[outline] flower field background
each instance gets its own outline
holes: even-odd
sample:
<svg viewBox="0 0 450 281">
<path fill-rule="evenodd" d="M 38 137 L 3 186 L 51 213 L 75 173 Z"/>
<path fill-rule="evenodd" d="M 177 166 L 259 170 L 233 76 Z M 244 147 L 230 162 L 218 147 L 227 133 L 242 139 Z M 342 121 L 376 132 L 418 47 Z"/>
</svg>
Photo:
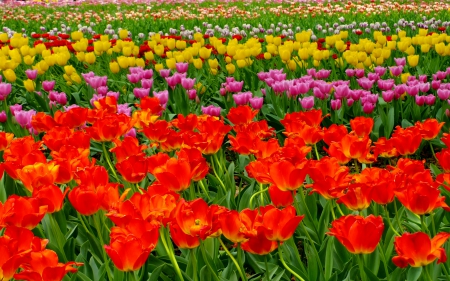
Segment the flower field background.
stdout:
<svg viewBox="0 0 450 281">
<path fill-rule="evenodd" d="M 450 194 L 450 1 L 347 1 L 325 2 L 291 1 L 117 1 L 2 2 L 0 9 L 0 280 L 172 280 L 181 281 L 226 280 L 319 281 L 362 280 L 449 280 Z"/>
</svg>

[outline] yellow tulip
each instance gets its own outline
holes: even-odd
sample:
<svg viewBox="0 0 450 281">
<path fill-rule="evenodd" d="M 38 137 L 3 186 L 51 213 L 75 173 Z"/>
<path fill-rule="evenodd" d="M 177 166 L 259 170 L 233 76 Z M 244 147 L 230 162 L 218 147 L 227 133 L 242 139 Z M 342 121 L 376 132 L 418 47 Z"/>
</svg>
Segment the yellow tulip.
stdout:
<svg viewBox="0 0 450 281">
<path fill-rule="evenodd" d="M 204 59 L 204 60 L 209 59 L 209 58 L 211 54 L 211 49 L 207 49 L 209 48 L 202 47 L 199 51 L 199 56 Z"/>
<path fill-rule="evenodd" d="M 149 52 L 145 52 L 145 59 L 151 61 L 155 60 L 154 59 L 154 55 L 152 51 L 147 51 Z"/>
<path fill-rule="evenodd" d="M 66 65 L 65 67 L 64 65 L 64 70 L 66 74 L 70 76 L 71 75 L 74 73 L 76 73 L 76 69 L 71 65 Z"/>
<path fill-rule="evenodd" d="M 281 37 L 277 36 L 278 37 L 274 37 L 273 42 L 274 45 L 277 46 L 281 45 Z"/>
<path fill-rule="evenodd" d="M 177 40 L 176 43 L 176 48 L 180 50 L 184 50 L 186 47 L 186 41 L 181 40 Z"/>
<path fill-rule="evenodd" d="M 0 41 L 3 43 L 5 43 L 9 40 L 8 35 L 7 33 L 0 33 Z"/>
<path fill-rule="evenodd" d="M 402 74 L 401 75 L 401 79 L 402 83 L 406 83 L 408 81 L 408 77 L 412 75 L 409 73 L 404 73 Z"/>
<path fill-rule="evenodd" d="M 143 58 L 138 58 L 134 61 L 136 62 L 136 66 L 137 66 L 144 68 L 145 66 L 145 62 Z"/>
<path fill-rule="evenodd" d="M 209 58 L 208 63 L 210 67 L 210 68 L 214 68 L 217 69 L 219 64 L 217 59 L 210 59 Z"/>
<path fill-rule="evenodd" d="M 444 43 L 440 43 L 435 45 L 435 49 L 438 54 L 442 56 L 443 55 L 445 54 L 445 45 Z"/>
<path fill-rule="evenodd" d="M 169 69 L 175 69 L 176 67 L 176 60 L 173 58 L 168 58 L 170 59 L 166 59 L 166 64 Z"/>
<path fill-rule="evenodd" d="M 77 59 L 81 62 L 85 61 L 85 53 L 83 52 L 78 52 L 76 55 Z"/>
<path fill-rule="evenodd" d="M 25 56 L 23 59 L 25 64 L 30 65 L 32 65 L 34 62 L 34 58 L 36 57 L 32 56 L 32 57 L 29 55 Z"/>
<path fill-rule="evenodd" d="M 80 84 L 82 80 L 81 81 L 81 77 L 76 73 L 73 73 L 70 77 L 72 81 L 78 84 Z"/>
<path fill-rule="evenodd" d="M 119 72 L 120 70 L 119 64 L 116 62 L 110 62 L 110 64 L 109 64 L 111 72 L 115 74 Z"/>
<path fill-rule="evenodd" d="M 295 71 L 297 67 L 297 65 L 295 61 L 294 60 L 290 60 L 288 63 L 288 66 L 291 71 Z"/>
<path fill-rule="evenodd" d="M 234 64 L 228 64 L 226 65 L 226 69 L 228 73 L 228 74 L 232 75 L 235 71 L 236 69 Z"/>
<path fill-rule="evenodd" d="M 419 59 L 419 55 L 411 55 L 407 57 L 407 59 L 409 66 L 414 67 L 416 67 L 418 65 Z"/>
<path fill-rule="evenodd" d="M 121 69 L 122 68 L 128 68 L 129 66 L 128 60 L 127 57 L 121 56 L 117 58 L 117 61 Z"/>
<path fill-rule="evenodd" d="M 25 89 L 29 92 L 34 92 L 35 88 L 35 82 L 33 80 L 29 79 L 28 79 L 23 82 L 24 84 Z"/>
<path fill-rule="evenodd" d="M 199 57 L 198 59 L 194 59 L 193 62 L 195 68 L 198 69 L 202 69 L 203 65 L 203 63 L 201 59 Z"/>
<path fill-rule="evenodd" d="M 167 40 L 167 46 L 169 49 L 170 50 L 176 49 L 175 48 L 176 40 L 173 38 L 171 38 Z"/>
<path fill-rule="evenodd" d="M 16 75 L 14 71 L 15 70 L 9 69 L 8 69 L 4 71 L 3 70 L 3 74 L 8 82 L 15 82 L 16 80 Z"/>
<path fill-rule="evenodd" d="M 124 39 L 128 38 L 128 30 L 124 29 L 123 29 L 119 31 L 119 37 L 120 39 Z"/>
<path fill-rule="evenodd" d="M 91 64 L 95 63 L 96 59 L 96 57 L 94 53 L 92 52 L 87 52 L 89 53 L 85 54 L 85 61 L 90 64 Z"/>
<path fill-rule="evenodd" d="M 83 37 L 83 33 L 80 31 L 75 31 L 71 33 L 71 36 L 72 40 L 77 41 L 81 40 Z"/>
<path fill-rule="evenodd" d="M 289 50 L 282 50 L 284 51 L 280 52 L 280 56 L 283 61 L 289 61 L 291 58 L 291 54 Z"/>
<path fill-rule="evenodd" d="M 134 67 L 136 64 L 136 58 L 134 57 L 126 57 L 126 58 L 128 62 L 128 66 L 130 67 Z"/>
<path fill-rule="evenodd" d="M 159 73 L 159 72 L 162 68 L 163 70 L 164 68 L 163 64 L 155 64 L 155 71 Z"/>
<path fill-rule="evenodd" d="M 428 53 L 430 50 L 431 45 L 427 44 L 422 44 L 421 47 L 421 52 L 424 53 Z"/>
<path fill-rule="evenodd" d="M 238 67 L 241 68 L 245 67 L 246 65 L 247 67 L 247 64 L 245 60 L 237 60 L 236 62 Z"/>
<path fill-rule="evenodd" d="M 271 59 L 272 57 L 271 53 L 267 52 L 264 53 L 264 58 L 267 60 Z"/>
<path fill-rule="evenodd" d="M 428 29 L 424 29 L 420 28 L 419 31 L 419 35 L 422 36 L 426 36 L 428 33 Z"/>
</svg>

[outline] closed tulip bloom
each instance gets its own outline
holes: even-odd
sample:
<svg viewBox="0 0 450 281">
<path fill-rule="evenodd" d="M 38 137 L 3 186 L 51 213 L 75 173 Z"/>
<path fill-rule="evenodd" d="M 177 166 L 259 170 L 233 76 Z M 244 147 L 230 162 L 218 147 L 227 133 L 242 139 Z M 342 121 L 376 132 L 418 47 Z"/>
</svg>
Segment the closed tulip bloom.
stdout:
<svg viewBox="0 0 450 281">
<path fill-rule="evenodd" d="M 33 70 L 29 69 L 25 71 L 27 78 L 31 80 L 35 80 L 37 77 L 38 72 L 37 70 Z"/>
<path fill-rule="evenodd" d="M 361 216 L 347 215 L 340 218 L 332 222 L 332 227 L 327 234 L 336 237 L 341 244 L 345 246 L 350 253 L 355 254 L 369 254 L 375 251 L 383 233 L 384 227 L 383 220 L 381 216 L 376 217 L 371 215 L 365 218 Z"/>
<path fill-rule="evenodd" d="M 17 78 L 15 73 L 14 70 L 10 69 L 8 69 L 3 71 L 3 74 L 8 82 L 15 82 Z"/>
<path fill-rule="evenodd" d="M 0 83 L 0 100 L 3 101 L 5 100 L 7 96 L 11 93 L 12 89 L 12 85 L 8 83 Z"/>
<path fill-rule="evenodd" d="M 430 214 L 432 212 L 437 208 L 441 207 L 450 212 L 450 208 L 445 202 L 445 197 L 440 195 L 440 191 L 436 186 L 432 186 L 426 182 L 411 182 L 403 188 L 395 190 L 395 194 L 399 201 L 409 210 L 414 213 L 418 215 Z"/>
<path fill-rule="evenodd" d="M 16 171 L 20 179 L 26 188 L 32 192 L 34 188 L 39 188 L 42 186 L 50 185 L 54 183 L 58 175 L 59 166 L 54 163 L 36 163 L 33 165 L 28 165 L 19 170 Z"/>
<path fill-rule="evenodd" d="M 348 209 L 360 211 L 369 207 L 372 199 L 372 191 L 373 187 L 369 185 L 362 183 L 354 183 L 349 186 L 345 192 L 341 195 L 337 201 L 337 203 L 341 203 L 345 205 Z"/>
<path fill-rule="evenodd" d="M 419 59 L 419 55 L 411 55 L 407 57 L 408 63 L 410 67 L 416 67 L 418 65 Z"/>
<path fill-rule="evenodd" d="M 31 229 L 35 228 L 41 221 L 46 214 L 48 209 L 46 205 L 42 206 L 39 204 L 39 200 L 35 198 L 25 197 L 21 197 L 16 195 L 12 195 L 6 200 L 4 204 L 0 203 L 0 228 L 7 226 L 14 226 L 26 228 Z"/>
<path fill-rule="evenodd" d="M 401 237 L 396 237 L 394 243 L 397 256 L 393 257 L 392 261 L 397 267 L 404 268 L 409 265 L 413 267 L 420 267 L 428 265 L 438 259 L 437 263 L 446 262 L 447 258 L 445 249 L 441 247 L 447 240 L 450 236 L 450 233 L 441 232 L 431 239 L 426 233 L 420 232 L 411 234 L 406 232 Z"/>
<path fill-rule="evenodd" d="M 424 140 L 428 140 L 428 141 L 436 138 L 440 132 L 445 122 L 439 122 L 435 119 L 434 119 L 428 118 L 430 119 L 426 119 L 423 123 L 419 122 L 416 122 L 415 126 L 419 128 L 420 132 L 421 133 Z"/>
<path fill-rule="evenodd" d="M 122 176 L 125 180 L 131 183 L 138 183 L 142 181 L 147 175 L 148 165 L 148 160 L 144 156 L 140 155 L 133 155 L 122 161 L 116 164 L 116 167 L 118 171 Z"/>
<path fill-rule="evenodd" d="M 34 190 L 32 197 L 38 199 L 41 206 L 48 206 L 47 212 L 50 213 L 58 212 L 62 209 L 64 201 L 65 194 L 71 189 L 68 189 L 63 193 L 59 187 L 54 185 L 48 185 Z"/>
<path fill-rule="evenodd" d="M 264 209 L 262 224 L 263 224 L 265 234 L 267 239 L 273 241 L 278 241 L 282 242 L 287 240 L 291 238 L 299 224 L 305 216 L 296 216 L 296 209 L 292 206 L 287 207 L 282 210 L 280 210 L 270 205 Z"/>
<path fill-rule="evenodd" d="M 361 117 L 357 117 L 351 120 L 350 119 L 350 124 L 351 128 L 356 134 L 358 137 L 363 138 L 370 135 L 371 132 L 374 125 L 374 121 L 373 118 Z"/>
<path fill-rule="evenodd" d="M 274 185 L 271 185 L 268 190 L 269 194 L 271 200 L 273 205 L 277 207 L 285 207 L 289 206 L 293 204 L 293 195 L 291 191 L 283 191 Z"/>
<path fill-rule="evenodd" d="M 303 185 L 307 172 L 306 167 L 298 166 L 299 167 L 294 166 L 291 162 L 285 160 L 274 163 L 270 166 L 269 173 L 273 184 L 277 186 L 280 190 L 285 191 L 293 191 L 299 189 Z"/>
</svg>

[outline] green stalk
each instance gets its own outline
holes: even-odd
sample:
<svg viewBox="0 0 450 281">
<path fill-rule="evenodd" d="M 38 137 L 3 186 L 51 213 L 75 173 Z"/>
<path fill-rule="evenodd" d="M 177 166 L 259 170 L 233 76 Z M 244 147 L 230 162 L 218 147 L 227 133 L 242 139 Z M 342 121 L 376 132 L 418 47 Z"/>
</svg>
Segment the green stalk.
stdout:
<svg viewBox="0 0 450 281">
<path fill-rule="evenodd" d="M 400 233 L 402 233 L 402 228 L 401 223 L 399 218 L 398 213 L 397 205 L 395 200 L 394 198 L 394 203 L 395 215 L 399 229 Z"/>
<path fill-rule="evenodd" d="M 109 167 L 112 172 L 114 176 L 118 183 L 120 181 L 116 173 L 114 166 L 113 166 L 108 153 L 106 149 L 105 142 L 102 142 L 102 146 L 103 152 Z"/>
<path fill-rule="evenodd" d="M 377 246 L 379 251 L 381 255 L 382 260 L 384 267 L 384 269 L 386 273 L 387 280 L 390 280 L 390 277 L 388 267 L 388 263 L 384 252 L 380 244 L 380 242 Z"/>
<path fill-rule="evenodd" d="M 270 254 L 266 254 L 264 257 L 265 262 L 266 276 L 266 281 L 269 281 L 269 273 L 270 273 L 267 260 L 267 256 Z"/>
<path fill-rule="evenodd" d="M 361 280 L 363 281 L 367 281 L 367 279 L 366 275 L 364 271 L 364 261 L 363 256 L 362 254 L 358 254 L 357 257 L 360 273 Z"/>
<path fill-rule="evenodd" d="M 253 207 L 253 201 L 256 196 L 263 193 L 264 192 L 268 190 L 268 188 L 266 188 L 264 189 L 259 191 L 252 195 L 249 201 L 249 206 L 251 210 Z M 263 205 L 262 203 L 261 207 Z"/>
<path fill-rule="evenodd" d="M 220 237 L 218 238 L 219 242 L 224 250 L 231 259 L 235 265 L 238 271 L 240 276 L 243 281 L 247 281 L 246 275 L 243 273 L 240 265 L 232 255 L 223 242 Z"/>
<path fill-rule="evenodd" d="M 296 278 L 301 281 L 305 281 L 305 280 L 289 267 L 284 260 L 282 252 L 282 246 L 279 242 L 278 253 L 281 262 L 286 269 L 287 270 Z"/>
<path fill-rule="evenodd" d="M 192 261 L 192 262 L 193 276 L 194 281 L 198 281 L 197 266 L 197 262 L 196 257 L 194 251 L 195 251 L 194 249 L 190 249 L 190 254 Z"/>
<path fill-rule="evenodd" d="M 204 192 L 208 200 L 212 200 L 211 199 L 207 190 L 203 183 L 203 180 L 199 180 L 198 182 L 200 186 Z"/>
<path fill-rule="evenodd" d="M 181 271 L 177 262 L 175 258 L 175 256 L 172 250 L 170 249 L 169 248 L 167 239 L 166 241 L 165 228 L 161 227 L 160 230 L 161 241 L 163 244 L 165 250 L 171 262 L 178 277 L 180 281 L 184 281 Z M 169 237 L 169 243 L 171 243 Z"/>
<path fill-rule="evenodd" d="M 103 237 L 100 226 L 96 218 L 97 215 L 100 215 L 100 213 L 98 212 L 92 216 L 94 223 L 94 225 L 97 231 L 100 242 L 102 246 L 101 247 L 103 258 L 106 265 L 107 273 L 109 280 L 112 280 L 112 277 L 109 266 L 108 265 L 109 261 L 107 257 L 106 250 L 105 252 L 104 246 L 106 245 L 104 242 Z"/>
<path fill-rule="evenodd" d="M 395 229 L 392 224 L 390 220 L 389 213 L 387 209 L 387 207 L 388 206 L 384 205 L 384 209 L 383 207 L 385 214 L 386 218 L 388 222 L 388 224 L 391 229 L 394 233 L 395 235 L 400 236 L 401 236 Z"/>
<path fill-rule="evenodd" d="M 214 280 L 219 281 L 221 281 L 220 280 L 215 272 L 212 267 L 208 260 L 206 251 L 204 245 L 203 240 L 200 244 L 200 246 L 203 258 L 205 262 L 208 269 L 213 277 Z"/>
</svg>

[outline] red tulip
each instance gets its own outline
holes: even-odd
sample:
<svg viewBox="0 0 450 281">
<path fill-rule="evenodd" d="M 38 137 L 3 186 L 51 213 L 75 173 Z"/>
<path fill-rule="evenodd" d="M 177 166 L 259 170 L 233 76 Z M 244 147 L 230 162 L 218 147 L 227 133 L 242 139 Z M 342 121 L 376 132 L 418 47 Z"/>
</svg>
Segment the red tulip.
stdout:
<svg viewBox="0 0 450 281">
<path fill-rule="evenodd" d="M 384 228 L 383 220 L 381 216 L 376 217 L 371 215 L 365 218 L 360 216 L 348 215 L 340 218 L 332 222 L 332 227 L 327 234 L 336 237 L 341 244 L 345 246 L 350 253 L 355 254 L 370 254 L 375 250 L 382 236 Z"/>
<path fill-rule="evenodd" d="M 445 202 L 445 197 L 440 195 L 439 189 L 435 186 L 430 185 L 430 183 L 426 182 L 418 182 L 414 181 L 406 185 L 405 188 L 399 189 L 395 191 L 395 194 L 398 199 L 407 209 L 416 214 L 419 215 L 429 214 L 430 213 L 437 208 L 441 207 L 450 212 L 450 208 Z"/>
<path fill-rule="evenodd" d="M 293 206 L 289 206 L 282 210 L 280 210 L 274 207 L 268 207 L 264 208 L 264 211 L 262 223 L 264 228 L 265 234 L 267 239 L 273 241 L 278 241 L 282 242 L 287 240 L 291 238 L 300 222 L 304 217 L 304 215 L 300 216 L 296 216 L 296 211 Z"/>
<path fill-rule="evenodd" d="M 394 244 L 398 256 L 393 257 L 392 261 L 397 266 L 403 268 L 408 266 L 408 264 L 413 267 L 419 267 L 428 265 L 438 259 L 437 263 L 446 262 L 447 258 L 445 249 L 441 247 L 450 236 L 450 233 L 445 233 L 443 232 L 439 233 L 432 239 L 426 234 L 422 232 L 418 232 L 413 234 L 405 233 L 401 236 L 395 238 Z"/>
<path fill-rule="evenodd" d="M 275 241 L 271 241 L 267 239 L 265 233 L 265 229 L 262 225 L 257 228 L 257 233 L 255 237 L 253 237 L 246 241 L 241 244 L 241 248 L 245 251 L 254 254 L 261 255 L 265 255 L 270 253 L 276 249 L 277 249 L 278 245 L 279 244 Z"/>
<path fill-rule="evenodd" d="M 351 128 L 355 133 L 358 137 L 363 138 L 370 135 L 371 132 L 374 125 L 374 121 L 373 118 L 367 117 L 357 117 L 351 120 L 350 119 L 350 124 Z"/>
<path fill-rule="evenodd" d="M 239 214 L 237 211 L 233 210 L 221 214 L 219 219 L 223 235 L 229 240 L 235 243 L 243 242 L 247 240 L 252 237 L 255 237 L 257 233 L 256 228 L 258 225 L 257 217 L 258 219 L 258 210 L 243 209 Z M 259 222 L 261 219 L 259 217 Z"/>
</svg>

